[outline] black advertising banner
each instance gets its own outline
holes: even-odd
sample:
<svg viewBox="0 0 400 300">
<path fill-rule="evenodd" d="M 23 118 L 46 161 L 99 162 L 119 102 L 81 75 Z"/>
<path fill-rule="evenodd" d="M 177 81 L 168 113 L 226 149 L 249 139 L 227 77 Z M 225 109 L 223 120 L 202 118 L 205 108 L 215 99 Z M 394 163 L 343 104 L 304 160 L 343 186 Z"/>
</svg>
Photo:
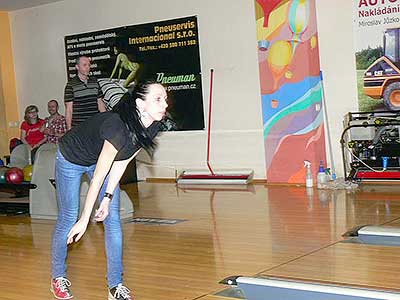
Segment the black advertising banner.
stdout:
<svg viewBox="0 0 400 300">
<path fill-rule="evenodd" d="M 75 64 L 78 56 L 86 56 L 91 58 L 91 75 L 97 78 L 104 94 L 104 100 L 109 108 L 116 104 L 124 93 L 137 82 L 151 80 L 156 81 L 164 85 L 168 91 L 169 104 L 166 123 L 169 130 L 197 130 L 204 129 L 204 121 L 201 78 L 201 71 L 199 50 L 197 17 L 193 16 L 177 19 L 122 27 L 67 36 L 65 38 L 65 45 L 68 79 L 73 78 L 76 74 Z"/>
</svg>

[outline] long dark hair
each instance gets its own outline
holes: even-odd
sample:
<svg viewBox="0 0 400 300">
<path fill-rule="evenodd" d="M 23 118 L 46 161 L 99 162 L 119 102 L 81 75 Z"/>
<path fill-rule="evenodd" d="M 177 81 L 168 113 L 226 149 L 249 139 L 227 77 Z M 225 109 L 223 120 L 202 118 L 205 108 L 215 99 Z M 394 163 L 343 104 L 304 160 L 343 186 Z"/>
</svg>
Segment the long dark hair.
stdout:
<svg viewBox="0 0 400 300">
<path fill-rule="evenodd" d="M 137 98 L 144 100 L 146 95 L 149 91 L 149 87 L 154 84 L 160 84 L 154 81 L 148 81 L 144 83 L 140 83 L 136 84 L 134 88 L 130 91 L 124 94 L 121 98 L 119 102 L 113 107 L 113 111 L 118 114 L 123 122 L 125 123 L 132 135 L 134 142 L 138 144 L 142 148 L 143 148 L 149 153 L 151 153 L 155 146 L 155 144 L 142 123 L 140 117 L 140 113 L 136 103 Z"/>
</svg>

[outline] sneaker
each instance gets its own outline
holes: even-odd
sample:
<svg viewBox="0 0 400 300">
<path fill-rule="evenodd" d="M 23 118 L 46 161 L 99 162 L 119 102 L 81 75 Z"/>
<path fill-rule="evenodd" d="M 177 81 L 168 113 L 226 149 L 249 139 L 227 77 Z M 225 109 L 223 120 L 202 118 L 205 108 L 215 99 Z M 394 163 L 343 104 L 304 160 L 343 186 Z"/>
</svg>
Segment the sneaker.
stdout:
<svg viewBox="0 0 400 300">
<path fill-rule="evenodd" d="M 70 290 L 71 282 L 66 278 L 62 277 L 58 277 L 58 278 L 53 279 L 52 278 L 50 291 L 51 291 L 56 299 L 65 300 L 74 298 Z"/>
<path fill-rule="evenodd" d="M 129 295 L 130 291 L 129 289 L 121 284 L 119 284 L 119 285 L 109 290 L 108 299 L 109 300 L 132 300 L 133 298 Z"/>
</svg>

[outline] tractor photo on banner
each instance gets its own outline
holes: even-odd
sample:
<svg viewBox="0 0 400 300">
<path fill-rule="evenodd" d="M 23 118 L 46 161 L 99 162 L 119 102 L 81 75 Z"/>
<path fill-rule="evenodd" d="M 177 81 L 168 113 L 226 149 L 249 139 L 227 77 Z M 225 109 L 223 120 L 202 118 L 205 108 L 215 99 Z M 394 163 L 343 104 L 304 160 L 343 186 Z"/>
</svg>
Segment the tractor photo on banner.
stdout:
<svg viewBox="0 0 400 300">
<path fill-rule="evenodd" d="M 69 35 L 65 37 L 65 49 L 68 80 L 76 76 L 75 64 L 78 56 L 88 56 L 91 60 L 91 75 L 97 78 L 104 95 L 104 100 L 108 110 L 112 108 L 128 90 L 138 82 L 155 81 L 164 85 L 168 93 L 169 106 L 163 128 L 165 130 L 204 130 L 204 123 L 200 60 L 197 17 L 193 16 L 183 18 L 115 28 L 92 32 Z"/>
<path fill-rule="evenodd" d="M 400 42 L 399 38 L 400 26 L 400 1 L 394 0 L 386 1 L 354 0 L 354 22 L 355 48 L 358 95 L 359 110 L 365 112 L 370 111 L 393 110 L 400 110 Z"/>
</svg>

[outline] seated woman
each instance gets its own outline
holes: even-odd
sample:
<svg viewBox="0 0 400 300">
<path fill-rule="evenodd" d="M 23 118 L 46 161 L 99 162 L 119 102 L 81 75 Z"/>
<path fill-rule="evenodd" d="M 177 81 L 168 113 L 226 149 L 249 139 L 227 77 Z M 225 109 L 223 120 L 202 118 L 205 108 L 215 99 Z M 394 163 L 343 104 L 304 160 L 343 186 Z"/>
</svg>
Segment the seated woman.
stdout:
<svg viewBox="0 0 400 300">
<path fill-rule="evenodd" d="M 34 164 L 34 159 L 36 152 L 41 145 L 46 142 L 46 138 L 43 132 L 40 131 L 40 128 L 45 124 L 44 120 L 39 118 L 38 114 L 38 110 L 37 106 L 33 105 L 29 105 L 25 110 L 24 120 L 20 126 L 21 132 L 21 140 L 23 144 L 27 145 L 31 152 L 31 163 Z"/>
</svg>

